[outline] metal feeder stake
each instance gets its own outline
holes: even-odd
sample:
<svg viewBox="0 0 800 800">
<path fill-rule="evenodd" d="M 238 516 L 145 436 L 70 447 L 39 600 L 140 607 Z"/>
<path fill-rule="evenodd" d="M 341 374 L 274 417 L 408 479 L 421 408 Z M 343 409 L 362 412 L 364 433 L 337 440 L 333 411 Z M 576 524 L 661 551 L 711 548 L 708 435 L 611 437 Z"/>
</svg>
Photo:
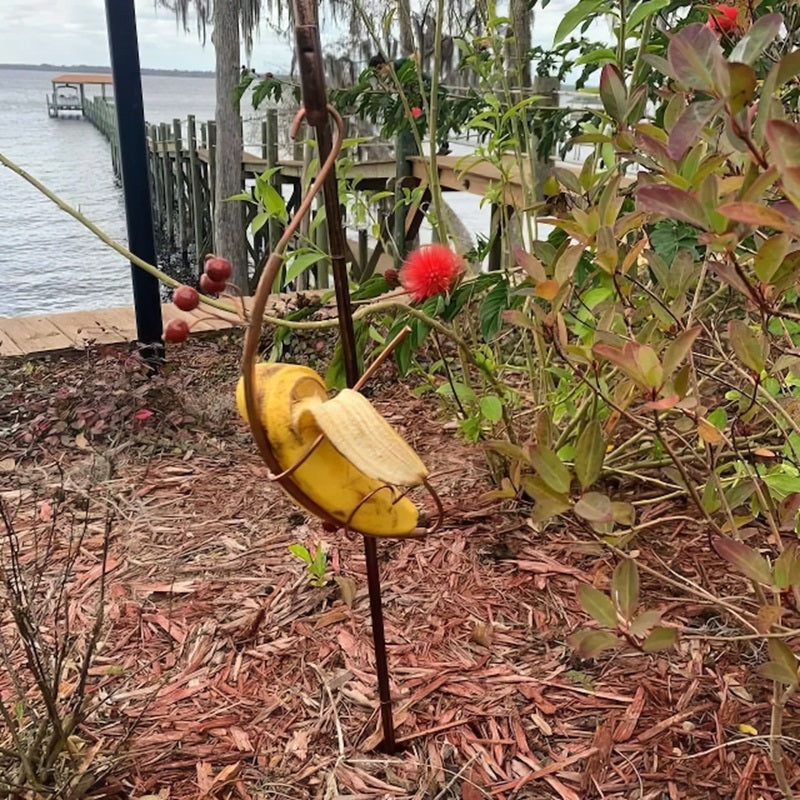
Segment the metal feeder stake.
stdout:
<svg viewBox="0 0 800 800">
<path fill-rule="evenodd" d="M 301 80 L 303 102 L 308 123 L 315 128 L 320 165 L 331 153 L 332 141 L 323 67 L 322 52 L 318 22 L 317 3 L 313 0 L 293 0 L 297 54 Z M 346 238 L 342 227 L 336 174 L 333 168 L 325 177 L 323 186 L 330 251 L 346 380 L 349 387 L 355 387 L 359 377 L 359 372 L 346 266 Z M 377 544 L 374 537 L 364 536 L 364 544 L 382 726 L 384 751 L 392 755 L 396 749 L 381 597 L 380 576 L 377 555 Z"/>
</svg>

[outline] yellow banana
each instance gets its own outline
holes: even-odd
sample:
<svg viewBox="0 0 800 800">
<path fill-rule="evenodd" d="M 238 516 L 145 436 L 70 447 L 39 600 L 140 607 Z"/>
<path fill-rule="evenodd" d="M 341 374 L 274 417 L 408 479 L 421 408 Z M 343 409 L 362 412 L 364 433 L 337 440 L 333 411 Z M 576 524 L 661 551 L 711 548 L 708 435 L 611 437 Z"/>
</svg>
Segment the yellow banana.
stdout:
<svg viewBox="0 0 800 800">
<path fill-rule="evenodd" d="M 278 464 L 285 471 L 302 461 L 283 481 L 291 481 L 309 501 L 325 511 L 333 519 L 355 531 L 374 536 L 402 536 L 415 533 L 419 512 L 413 502 L 387 483 L 402 478 L 408 481 L 402 485 L 418 485 L 427 475 L 427 470 L 411 448 L 360 394 L 346 391 L 329 401 L 324 380 L 309 367 L 286 364 L 259 364 L 256 368 L 254 384 L 260 419 Z M 237 407 L 243 418 L 247 419 L 243 383 L 241 378 L 236 391 Z M 333 438 L 353 460 L 342 453 L 324 432 L 335 431 Z M 321 434 L 324 438 L 309 456 L 309 450 Z"/>
</svg>

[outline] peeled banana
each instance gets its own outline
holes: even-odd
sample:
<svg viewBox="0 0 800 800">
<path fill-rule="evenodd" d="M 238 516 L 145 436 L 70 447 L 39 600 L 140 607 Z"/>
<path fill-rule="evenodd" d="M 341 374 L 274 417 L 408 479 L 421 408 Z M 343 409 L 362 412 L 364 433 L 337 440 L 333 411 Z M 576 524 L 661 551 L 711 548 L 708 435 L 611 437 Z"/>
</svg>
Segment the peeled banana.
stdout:
<svg viewBox="0 0 800 800">
<path fill-rule="evenodd" d="M 410 487 L 420 485 L 429 474 L 416 453 L 359 392 L 346 389 L 330 400 L 323 379 L 313 370 L 305 366 L 275 363 L 261 363 L 256 366 L 253 379 L 260 420 L 277 463 L 285 471 L 292 470 L 280 480 L 283 487 L 300 505 L 305 497 L 309 506 L 321 508 L 334 520 L 351 530 L 372 536 L 399 537 L 417 533 L 418 513 L 416 506 L 396 486 Z M 242 377 L 236 389 L 237 408 L 243 418 L 248 421 Z M 309 453 L 321 436 L 321 442 Z"/>
</svg>

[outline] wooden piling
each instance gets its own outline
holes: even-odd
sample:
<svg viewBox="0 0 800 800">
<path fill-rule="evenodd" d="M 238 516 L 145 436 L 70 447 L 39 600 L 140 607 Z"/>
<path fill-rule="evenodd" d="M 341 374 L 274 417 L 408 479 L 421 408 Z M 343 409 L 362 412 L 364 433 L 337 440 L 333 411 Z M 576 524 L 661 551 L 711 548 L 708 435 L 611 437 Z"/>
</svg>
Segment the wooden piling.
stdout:
<svg viewBox="0 0 800 800">
<path fill-rule="evenodd" d="M 155 216 L 159 229 L 163 230 L 165 226 L 165 210 L 163 176 L 160 162 L 158 149 L 159 145 L 158 134 L 158 129 L 156 125 L 150 125 L 150 159 L 152 167 L 152 171 L 154 188 Z"/>
<path fill-rule="evenodd" d="M 194 256 L 200 272 L 200 265 L 205 254 L 203 250 L 203 221 L 204 215 L 200 167 L 197 156 L 196 123 L 194 115 L 189 115 L 187 121 L 187 143 L 189 155 L 189 175 L 191 199 L 191 218 L 194 247 Z"/>
<path fill-rule="evenodd" d="M 214 235 L 213 237 L 216 198 L 216 122 L 209 120 L 207 124 L 208 162 L 208 173 L 209 199 L 208 206 L 212 232 L 210 244 L 211 250 L 213 253 L 214 245 Z"/>
<path fill-rule="evenodd" d="M 187 255 L 188 243 L 186 211 L 186 206 L 184 161 L 182 139 L 182 125 L 179 119 L 173 118 L 173 142 L 174 170 L 176 186 L 177 204 L 178 237 L 182 256 L 185 262 Z"/>
</svg>

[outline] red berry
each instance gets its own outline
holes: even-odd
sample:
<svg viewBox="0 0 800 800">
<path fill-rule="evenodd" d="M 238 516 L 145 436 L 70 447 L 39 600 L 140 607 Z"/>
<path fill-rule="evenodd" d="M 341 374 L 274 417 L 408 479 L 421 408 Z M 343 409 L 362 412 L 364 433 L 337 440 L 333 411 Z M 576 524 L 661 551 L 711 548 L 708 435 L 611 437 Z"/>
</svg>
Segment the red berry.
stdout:
<svg viewBox="0 0 800 800">
<path fill-rule="evenodd" d="M 188 312 L 194 310 L 199 304 L 199 293 L 192 287 L 185 285 L 181 285 L 175 291 L 173 297 L 173 303 L 180 309 Z"/>
<path fill-rule="evenodd" d="M 164 330 L 164 340 L 171 343 L 180 343 L 185 341 L 189 335 L 189 327 L 187 322 L 183 319 L 179 318 L 175 318 L 168 322 Z"/>
<path fill-rule="evenodd" d="M 227 259 L 219 257 L 207 258 L 204 266 L 205 274 L 208 275 L 209 279 L 217 283 L 226 283 L 230 278 L 232 274 L 232 265 Z"/>
<path fill-rule="evenodd" d="M 225 283 L 215 281 L 205 272 L 200 278 L 200 287 L 203 292 L 207 294 L 221 294 L 225 289 Z"/>
<path fill-rule="evenodd" d="M 417 106 L 413 106 L 410 110 L 411 115 L 414 120 L 418 119 L 422 116 L 423 112 L 421 108 Z"/>
</svg>

